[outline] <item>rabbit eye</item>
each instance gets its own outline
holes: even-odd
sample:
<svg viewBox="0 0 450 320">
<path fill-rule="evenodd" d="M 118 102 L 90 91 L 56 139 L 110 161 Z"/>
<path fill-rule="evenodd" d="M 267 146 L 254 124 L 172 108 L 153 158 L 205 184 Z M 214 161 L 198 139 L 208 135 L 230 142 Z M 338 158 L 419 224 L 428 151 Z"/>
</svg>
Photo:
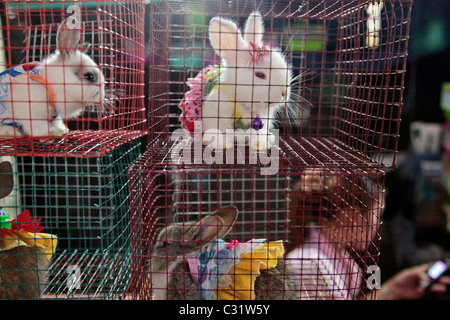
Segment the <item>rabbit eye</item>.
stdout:
<svg viewBox="0 0 450 320">
<path fill-rule="evenodd" d="M 265 73 L 257 71 L 256 73 L 255 71 L 255 76 L 263 80 L 267 78 L 266 77 Z"/>
<path fill-rule="evenodd" d="M 165 241 L 161 241 L 160 243 L 160 247 L 164 248 L 167 247 L 167 242 Z"/>
<path fill-rule="evenodd" d="M 85 79 L 90 82 L 93 82 L 95 78 L 95 75 L 93 73 L 89 72 L 84 74 L 84 79 Z"/>
</svg>

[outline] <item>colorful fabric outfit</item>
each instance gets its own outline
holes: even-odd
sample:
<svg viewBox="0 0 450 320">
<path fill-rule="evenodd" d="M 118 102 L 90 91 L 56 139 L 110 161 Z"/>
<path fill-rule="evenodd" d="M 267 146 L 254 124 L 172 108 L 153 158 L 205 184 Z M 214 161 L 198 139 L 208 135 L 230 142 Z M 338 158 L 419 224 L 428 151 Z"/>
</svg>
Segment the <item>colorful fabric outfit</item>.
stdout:
<svg viewBox="0 0 450 320">
<path fill-rule="evenodd" d="M 184 97 L 178 106 L 182 111 L 180 119 L 183 128 L 186 129 L 193 137 L 195 122 L 202 120 L 202 109 L 204 99 L 214 90 L 221 90 L 224 95 L 228 95 L 227 99 L 233 103 L 233 112 L 234 128 L 237 129 L 247 130 L 251 127 L 256 130 L 261 130 L 264 126 L 264 122 L 258 114 L 252 119 L 250 123 L 244 123 L 237 103 L 234 96 L 230 96 L 219 84 L 219 80 L 220 66 L 216 65 L 210 65 L 200 71 L 196 77 L 187 79 L 187 84 L 191 89 L 185 93 Z M 268 46 L 264 45 L 260 46 L 250 42 L 251 47 L 249 53 L 251 57 L 251 63 L 258 65 L 264 60 L 264 57 L 270 54 L 270 50 Z"/>
<path fill-rule="evenodd" d="M 218 66 L 208 66 L 200 71 L 195 78 L 190 78 L 187 80 L 187 84 L 191 89 L 185 93 L 184 97 L 178 106 L 182 111 L 180 119 L 183 128 L 192 134 L 194 131 L 194 125 L 196 121 L 202 121 L 202 106 L 204 98 L 211 92 L 212 88 L 216 85 L 219 71 Z"/>
<path fill-rule="evenodd" d="M 38 62 L 32 62 L 13 67 L 6 70 L 0 73 L 0 120 L 3 125 L 13 126 L 18 127 L 17 123 L 13 121 L 13 117 L 12 110 L 6 106 L 11 104 L 5 104 L 6 99 L 10 96 L 10 84 L 16 79 L 20 77 L 27 77 L 32 80 L 37 82 L 44 86 L 47 91 L 49 98 L 50 105 L 54 107 L 54 93 L 51 87 L 47 83 L 46 79 L 41 75 L 42 71 L 42 65 Z"/>
<path fill-rule="evenodd" d="M 197 253 L 194 257 L 188 258 L 189 267 L 191 275 L 194 281 L 198 282 L 201 290 L 202 299 L 207 300 L 255 300 L 254 283 L 261 270 L 265 270 L 276 266 L 279 258 L 283 257 L 284 253 L 283 241 L 268 242 L 264 239 L 254 239 L 244 243 L 239 243 L 236 241 L 229 243 L 219 239 L 210 243 Z"/>
<path fill-rule="evenodd" d="M 184 97 L 178 106 L 182 111 L 180 118 L 182 127 L 186 130 L 193 136 L 196 121 L 202 121 L 202 111 L 204 99 L 214 90 L 221 90 L 221 93 L 227 96 L 226 90 L 218 85 L 219 81 L 220 66 L 216 65 L 211 67 L 211 65 L 201 70 L 195 78 L 190 78 L 187 80 L 187 84 L 191 89 L 185 93 Z M 234 128 L 246 130 L 252 126 L 255 130 L 259 130 L 265 125 L 259 116 L 256 116 L 251 123 L 244 123 L 238 104 L 233 97 L 229 96 L 226 98 L 233 103 L 233 113 L 232 118 L 234 121 Z"/>
<path fill-rule="evenodd" d="M 315 229 L 311 228 L 308 236 L 304 241 L 303 245 L 289 252 L 286 256 L 286 264 L 298 280 L 299 287 L 301 290 L 301 299 L 316 300 L 326 299 L 327 300 L 352 300 L 358 295 L 363 276 L 361 270 L 354 259 L 345 251 L 337 250 L 334 245 L 327 240 L 325 236 Z"/>
<path fill-rule="evenodd" d="M 38 253 L 44 254 L 50 260 L 57 246 L 57 236 L 40 232 L 44 229 L 39 223 L 40 219 L 32 219 L 28 210 L 20 213 L 16 219 L 10 220 L 4 211 L 0 211 L 0 228 L 1 232 L 0 245 L 0 251 L 6 251 L 20 246 L 29 247 L 35 246 Z"/>
</svg>

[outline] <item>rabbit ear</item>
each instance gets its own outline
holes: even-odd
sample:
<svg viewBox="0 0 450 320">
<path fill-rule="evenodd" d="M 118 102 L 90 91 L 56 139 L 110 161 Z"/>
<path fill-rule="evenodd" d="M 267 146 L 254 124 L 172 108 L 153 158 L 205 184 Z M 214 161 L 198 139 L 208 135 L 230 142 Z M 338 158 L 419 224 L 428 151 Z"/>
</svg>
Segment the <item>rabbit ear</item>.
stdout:
<svg viewBox="0 0 450 320">
<path fill-rule="evenodd" d="M 9 195 L 12 191 L 14 182 L 13 181 L 13 174 L 12 167 L 10 162 L 5 161 L 0 163 L 0 199 L 1 199 Z"/>
<path fill-rule="evenodd" d="M 242 50 L 246 50 L 248 47 L 239 30 L 234 22 L 219 17 L 215 17 L 210 21 L 209 32 L 209 36 L 212 46 L 218 55 L 222 58 L 232 63 L 237 63 L 237 56 Z"/>
<path fill-rule="evenodd" d="M 222 228 L 219 232 L 218 237 L 222 238 L 231 230 L 235 223 L 238 215 L 238 211 L 236 207 L 223 207 L 225 208 L 220 208 L 214 213 L 218 216 L 223 220 L 223 224 Z"/>
<path fill-rule="evenodd" d="M 224 222 L 222 218 L 218 216 L 213 214 L 214 215 L 209 215 L 200 220 L 195 227 L 195 231 L 199 234 L 193 239 L 201 241 L 202 245 L 205 245 L 211 241 L 219 235 L 223 227 Z"/>
<path fill-rule="evenodd" d="M 263 46 L 262 39 L 264 33 L 264 29 L 263 20 L 259 12 L 255 11 L 255 12 L 251 13 L 246 22 L 244 32 L 244 37 L 245 41 L 251 42 L 258 46 Z"/>
<path fill-rule="evenodd" d="M 80 34 L 81 32 L 79 23 L 77 19 L 71 16 L 65 19 L 61 24 L 58 30 L 57 35 L 57 49 L 66 54 L 70 53 L 72 51 L 76 50 L 80 41 Z"/>
</svg>

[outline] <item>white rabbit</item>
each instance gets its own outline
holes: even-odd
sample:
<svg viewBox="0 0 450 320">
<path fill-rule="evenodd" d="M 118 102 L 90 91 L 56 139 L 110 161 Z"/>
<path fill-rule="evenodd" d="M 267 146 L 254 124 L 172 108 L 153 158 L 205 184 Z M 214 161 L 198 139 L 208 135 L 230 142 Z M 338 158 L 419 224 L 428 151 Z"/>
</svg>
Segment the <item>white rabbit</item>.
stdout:
<svg viewBox="0 0 450 320">
<path fill-rule="evenodd" d="M 210 21 L 209 36 L 211 44 L 215 51 L 222 59 L 218 75 L 217 86 L 209 92 L 202 105 L 201 115 L 203 132 L 213 129 L 220 134 L 225 135 L 227 129 L 237 129 L 250 130 L 250 146 L 255 149 L 268 149 L 274 137 L 270 132 L 271 123 L 275 112 L 278 107 L 289 101 L 291 91 L 292 71 L 286 60 L 285 56 L 277 49 L 266 46 L 262 40 L 264 32 L 263 20 L 259 12 L 253 12 L 246 20 L 243 37 L 235 22 L 219 17 L 215 17 Z M 225 137 L 213 136 L 217 141 L 216 149 L 231 147 L 230 143 L 225 143 Z M 204 134 L 202 143 L 207 144 L 212 140 L 206 139 Z M 180 103 L 180 108 L 187 113 L 183 108 Z"/>
<path fill-rule="evenodd" d="M 8 94 L 0 102 L 0 120 L 2 124 L 0 128 L 0 135 L 15 136 L 19 135 L 40 136 L 59 136 L 67 133 L 68 129 L 63 120 L 78 117 L 87 105 L 100 105 L 105 97 L 104 77 L 98 65 L 88 56 L 77 49 L 80 39 L 80 29 L 74 27 L 74 17 L 69 17 L 62 22 L 57 32 L 57 50 L 40 63 L 30 63 L 12 68 L 0 74 L 0 82 L 9 81 Z M 23 73 L 15 76 L 18 70 Z"/>
</svg>

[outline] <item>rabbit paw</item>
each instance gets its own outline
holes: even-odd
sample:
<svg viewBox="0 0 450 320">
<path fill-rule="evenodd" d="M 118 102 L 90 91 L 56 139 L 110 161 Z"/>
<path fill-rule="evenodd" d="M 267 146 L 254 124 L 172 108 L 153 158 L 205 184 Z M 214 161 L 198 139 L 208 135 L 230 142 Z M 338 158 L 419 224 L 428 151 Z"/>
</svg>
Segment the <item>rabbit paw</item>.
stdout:
<svg viewBox="0 0 450 320">
<path fill-rule="evenodd" d="M 275 140 L 275 136 L 274 135 L 269 133 L 270 134 L 252 134 L 250 138 L 250 147 L 255 150 L 259 150 L 263 151 L 269 149 L 273 144 Z"/>
<path fill-rule="evenodd" d="M 63 130 L 59 128 L 55 128 L 50 132 L 51 136 L 61 136 L 69 132 L 68 128 L 67 130 Z"/>
<path fill-rule="evenodd" d="M 219 150 L 224 149 L 228 149 L 234 146 L 233 145 L 233 144 L 227 141 L 223 142 L 218 141 L 217 145 L 215 145 L 215 149 Z"/>
<path fill-rule="evenodd" d="M 69 130 L 62 121 L 57 121 L 55 120 L 52 126 L 50 130 L 50 135 L 53 136 L 61 136 L 68 133 L 69 131 Z"/>
<path fill-rule="evenodd" d="M 224 139 L 219 139 L 218 136 L 212 136 L 213 138 L 212 140 L 210 135 L 209 137 L 208 135 L 209 140 L 207 139 L 203 139 L 202 143 L 204 146 L 208 146 L 213 147 L 218 150 L 223 149 L 228 149 L 232 147 L 233 147 L 233 143 L 225 139 L 225 137 L 222 138 Z"/>
<path fill-rule="evenodd" d="M 12 138 L 17 136 L 21 136 L 21 134 L 19 130 L 16 130 L 16 127 L 12 126 L 4 125 L 0 125 L 0 136 L 3 137 L 8 138 Z"/>
</svg>

